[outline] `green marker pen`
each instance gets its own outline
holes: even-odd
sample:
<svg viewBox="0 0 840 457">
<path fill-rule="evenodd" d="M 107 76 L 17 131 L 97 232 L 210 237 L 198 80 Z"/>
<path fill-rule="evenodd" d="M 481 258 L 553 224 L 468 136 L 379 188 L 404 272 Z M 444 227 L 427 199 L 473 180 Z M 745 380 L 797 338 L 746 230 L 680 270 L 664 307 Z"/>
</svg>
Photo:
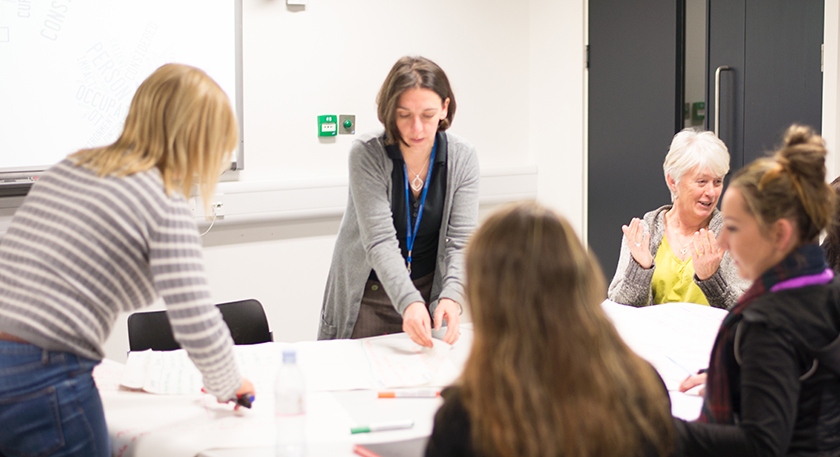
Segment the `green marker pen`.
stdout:
<svg viewBox="0 0 840 457">
<path fill-rule="evenodd" d="M 408 419 L 404 420 L 385 422 L 381 422 L 359 427 L 351 428 L 351 433 L 353 434 L 392 430 L 405 429 L 413 427 L 413 420 Z"/>
</svg>

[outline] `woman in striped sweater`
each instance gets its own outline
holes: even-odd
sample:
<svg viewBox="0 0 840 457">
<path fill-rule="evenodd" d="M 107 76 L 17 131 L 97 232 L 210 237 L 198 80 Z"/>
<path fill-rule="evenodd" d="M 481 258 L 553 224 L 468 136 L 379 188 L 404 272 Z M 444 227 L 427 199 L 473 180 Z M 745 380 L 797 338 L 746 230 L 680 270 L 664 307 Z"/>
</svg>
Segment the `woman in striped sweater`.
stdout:
<svg viewBox="0 0 840 457">
<path fill-rule="evenodd" d="M 33 186 L 0 242 L 0 455 L 110 456 L 109 440 L 100 397 L 90 374 L 104 354 L 102 347 L 119 312 L 138 310 L 163 297 L 174 335 L 202 373 L 206 389 L 223 402 L 254 391 L 252 384 L 239 375 L 228 328 L 210 298 L 197 228 L 185 197 L 196 182 L 207 201 L 238 140 L 237 126 L 227 96 L 215 82 L 200 69 L 170 63 L 158 69 L 141 84 L 133 98 L 121 137 L 109 146 L 78 151 L 43 174 Z"/>
</svg>

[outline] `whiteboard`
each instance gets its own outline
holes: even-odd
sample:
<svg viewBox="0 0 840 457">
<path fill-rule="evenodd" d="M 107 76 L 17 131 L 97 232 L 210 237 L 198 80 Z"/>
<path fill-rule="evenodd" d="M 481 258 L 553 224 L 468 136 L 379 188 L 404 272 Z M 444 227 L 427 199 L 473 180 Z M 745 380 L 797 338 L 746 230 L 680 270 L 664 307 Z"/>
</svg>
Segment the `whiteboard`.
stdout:
<svg viewBox="0 0 840 457">
<path fill-rule="evenodd" d="M 240 128 L 240 146 L 235 155 L 238 169 L 242 163 L 241 38 L 241 0 L 5 0 L 0 2 L 0 178 L 30 174 L 35 175 L 79 149 L 109 144 L 116 140 L 121 132 L 131 99 L 139 84 L 159 66 L 172 62 L 191 65 L 202 69 L 218 83 L 227 94 L 236 112 Z"/>
</svg>

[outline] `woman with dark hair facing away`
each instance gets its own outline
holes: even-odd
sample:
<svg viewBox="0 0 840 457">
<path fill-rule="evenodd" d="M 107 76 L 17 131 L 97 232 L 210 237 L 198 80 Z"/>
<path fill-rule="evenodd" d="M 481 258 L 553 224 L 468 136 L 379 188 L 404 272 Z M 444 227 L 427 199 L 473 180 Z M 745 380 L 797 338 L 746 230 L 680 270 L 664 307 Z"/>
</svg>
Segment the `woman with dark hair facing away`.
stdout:
<svg viewBox="0 0 840 457">
<path fill-rule="evenodd" d="M 203 264 L 200 237 L 186 197 L 194 183 L 199 184 L 205 202 L 209 202 L 220 172 L 229 165 L 229 158 L 238 141 L 238 128 L 226 94 L 203 70 L 173 63 L 159 68 L 140 85 L 132 100 L 121 136 L 111 145 L 76 152 L 41 175 L 16 213 L 0 245 L 0 455 L 111 456 L 109 438 L 100 397 L 91 373 L 104 355 L 102 347 L 119 313 L 151 305 L 159 296 L 164 300 L 175 339 L 181 344 L 202 374 L 205 388 L 222 402 L 255 392 L 251 383 L 241 377 L 234 357 L 229 329 L 211 300 Z"/>
<path fill-rule="evenodd" d="M 455 115 L 456 102 L 446 74 L 434 62 L 422 57 L 403 57 L 392 67 L 377 97 L 379 119 L 384 126 L 384 131 L 363 135 L 353 143 L 349 159 L 349 198 L 336 242 L 321 313 L 318 339 L 359 338 L 404 331 L 419 345 L 432 347 L 431 326 L 439 330 L 445 319 L 448 328 L 442 340 L 451 344 L 457 341 L 463 292 L 462 277 L 462 251 L 477 221 L 479 169 L 474 146 L 447 131 Z"/>
<path fill-rule="evenodd" d="M 829 186 L 834 190 L 836 198 L 836 202 L 834 218 L 826 229 L 826 236 L 821 245 L 825 253 L 828 265 L 833 269 L 835 273 L 840 273 L 840 208 L 836 207 L 840 205 L 840 177 L 836 177 Z"/>
<path fill-rule="evenodd" d="M 652 367 L 628 348 L 602 309 L 604 276 L 564 218 L 536 203 L 523 203 L 496 212 L 479 228 L 469 245 L 466 256 L 467 294 L 474 320 L 474 342 L 460 382 L 442 392 L 445 402 L 437 413 L 425 456 L 543 457 L 548 456 L 669 456 L 674 439 L 669 400 L 663 382 Z"/>
<path fill-rule="evenodd" d="M 840 456 L 840 284 L 827 264 L 818 243 L 819 232 L 831 221 L 834 208 L 834 193 L 825 182 L 825 143 L 811 129 L 794 125 L 786 133 L 783 145 L 773 156 L 754 161 L 734 176 L 722 202 L 724 225 L 720 238 L 721 245 L 730 252 L 740 275 L 753 283 L 723 321 L 713 348 L 707 373 L 686 380 L 683 389 L 706 381 L 704 402 L 700 418 L 694 422 L 676 421 L 681 446 L 687 456 Z"/>
</svg>

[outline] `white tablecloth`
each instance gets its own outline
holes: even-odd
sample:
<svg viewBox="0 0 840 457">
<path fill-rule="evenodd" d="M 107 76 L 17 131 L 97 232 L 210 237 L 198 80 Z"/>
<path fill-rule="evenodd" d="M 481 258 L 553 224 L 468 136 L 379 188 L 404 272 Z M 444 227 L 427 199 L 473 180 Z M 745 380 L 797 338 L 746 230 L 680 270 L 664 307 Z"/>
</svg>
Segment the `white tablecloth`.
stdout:
<svg viewBox="0 0 840 457">
<path fill-rule="evenodd" d="M 377 399 L 376 391 L 389 387 L 387 383 L 409 382 L 428 370 L 428 386 L 445 386 L 457 378 L 469 353 L 472 338 L 471 325 L 465 324 L 460 340 L 451 348 L 440 344 L 437 353 L 423 354 L 421 350 L 405 350 L 405 333 L 343 343 L 332 342 L 274 343 L 277 348 L 296 346 L 305 375 L 318 376 L 308 384 L 306 440 L 310 456 L 353 456 L 352 443 L 388 442 L 426 436 L 431 433 L 433 418 L 441 399 Z M 142 392 L 116 391 L 114 378 L 121 371 L 113 362 L 98 367 L 97 381 L 100 386 L 115 457 L 193 457 L 273 456 L 273 409 L 272 376 L 277 367 L 265 366 L 243 370 L 255 384 L 258 393 L 253 409 L 234 412 L 231 404 L 217 404 L 214 398 L 199 393 L 184 395 L 159 395 Z M 691 420 L 698 416 L 702 401 L 700 397 L 675 392 L 676 387 L 688 374 L 706 366 L 715 335 L 726 312 L 704 306 L 678 303 L 636 309 L 605 301 L 603 306 L 628 346 L 654 365 L 670 389 L 673 415 Z M 374 422 L 412 418 L 415 426 L 406 430 L 351 435 L 349 428 Z M 375 346 L 358 351 L 347 344 Z"/>
</svg>

